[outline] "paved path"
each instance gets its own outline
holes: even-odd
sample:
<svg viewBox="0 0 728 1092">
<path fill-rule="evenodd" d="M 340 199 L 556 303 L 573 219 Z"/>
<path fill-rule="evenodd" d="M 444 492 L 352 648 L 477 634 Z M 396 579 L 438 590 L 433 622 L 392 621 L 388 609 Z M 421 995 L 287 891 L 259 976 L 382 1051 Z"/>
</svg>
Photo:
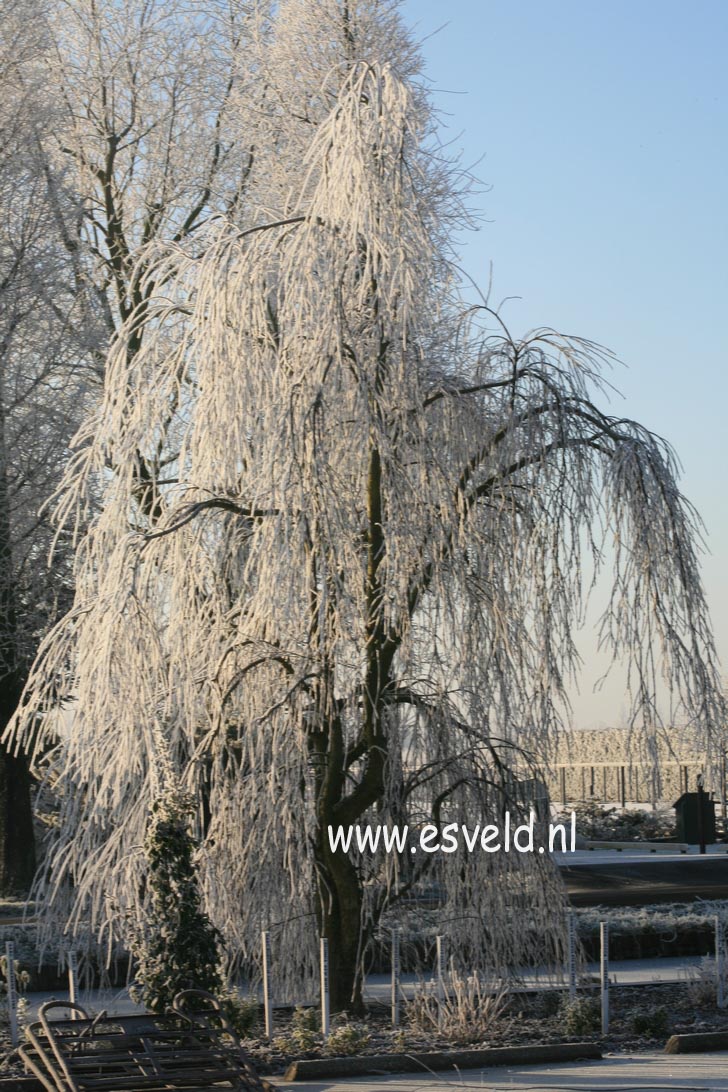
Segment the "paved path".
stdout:
<svg viewBox="0 0 728 1092">
<path fill-rule="evenodd" d="M 691 902 L 697 899 L 728 899 L 728 857 L 725 846 L 711 847 L 717 851 L 704 855 L 647 854 L 630 851 L 578 851 L 573 854 L 555 854 L 554 858 L 560 869 L 572 906 L 608 905 L 613 906 L 634 906 L 668 902 Z"/>
<path fill-rule="evenodd" d="M 517 1066 L 467 1071 L 457 1074 L 428 1074 L 306 1082 L 285 1083 L 279 1078 L 273 1078 L 278 1087 L 295 1092 L 396 1092 L 455 1092 L 459 1089 L 483 1092 L 541 1092 L 545 1090 L 563 1092 L 696 1092 L 705 1090 L 728 1092 L 728 1053 L 668 1056 L 663 1054 L 612 1056 L 598 1062 L 569 1063 L 545 1066 Z"/>
<path fill-rule="evenodd" d="M 633 986 L 657 983 L 683 983 L 701 963 L 703 956 L 687 956 L 636 960 L 611 961 L 609 971 L 610 982 L 614 985 Z M 368 975 L 364 991 L 365 998 L 382 1002 L 389 1000 L 391 987 L 389 975 Z M 524 971 L 524 982 L 527 988 L 565 988 L 565 980 L 557 981 L 543 971 Z M 404 974 L 401 979 L 401 988 L 404 995 L 410 997 L 423 979 L 413 974 Z M 596 984 L 600 971 L 599 963 L 593 962 L 586 965 L 587 972 L 591 974 Z M 429 979 L 430 984 L 434 989 L 435 979 Z"/>
<path fill-rule="evenodd" d="M 728 857 L 728 843 L 719 843 L 706 847 L 706 854 L 700 854 L 698 846 L 688 846 L 687 852 L 679 852 L 664 849 L 654 852 L 643 849 L 641 843 L 636 843 L 628 848 L 616 849 L 601 848 L 592 850 L 578 849 L 572 852 L 553 851 L 552 857 L 557 864 L 581 864 L 614 862 L 621 859 L 633 861 L 684 861 L 688 859 L 723 858 Z"/>
<path fill-rule="evenodd" d="M 701 957 L 666 957 L 648 960 L 613 961 L 610 965 L 610 979 L 613 985 L 640 985 L 658 982 L 684 982 L 692 969 L 700 965 Z M 105 1009 L 118 1014 L 144 1010 L 130 999 L 127 991 L 123 989 L 80 991 L 79 1003 L 95 1012 Z M 388 975 L 368 975 L 364 992 L 366 1000 L 388 1003 L 391 995 L 390 979 Z M 38 1008 L 43 1002 L 53 998 L 67 999 L 68 993 L 61 990 L 26 994 L 30 1017 L 35 1019 Z M 564 988 L 564 982 L 557 983 L 549 979 L 546 974 L 536 971 L 525 973 L 526 982 L 536 988 Z M 405 974 L 401 980 L 401 989 L 404 996 L 411 997 L 422 979 L 414 974 Z M 586 968 L 596 979 L 599 973 L 599 964 L 589 963 Z M 435 979 L 430 979 L 431 986 L 435 988 Z M 318 1000 L 312 1000 L 310 1004 L 317 1004 Z"/>
</svg>

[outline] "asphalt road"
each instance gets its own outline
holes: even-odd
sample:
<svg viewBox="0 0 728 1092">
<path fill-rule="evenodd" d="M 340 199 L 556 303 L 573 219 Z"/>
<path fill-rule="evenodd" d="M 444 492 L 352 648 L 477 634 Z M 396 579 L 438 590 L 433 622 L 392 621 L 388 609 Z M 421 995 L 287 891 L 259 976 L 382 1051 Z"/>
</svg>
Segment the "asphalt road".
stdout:
<svg viewBox="0 0 728 1092">
<path fill-rule="evenodd" d="M 728 857 L 704 856 L 690 856 L 677 858 L 605 863 L 600 862 L 569 865 L 563 862 L 560 866 L 572 905 L 579 907 L 598 905 L 635 906 L 665 902 L 688 902 L 698 899 L 728 899 Z"/>
<path fill-rule="evenodd" d="M 576 860 L 572 855 L 559 854 L 557 859 L 568 893 L 571 904 L 576 907 L 603 905 L 610 906 L 641 906 L 655 903 L 688 902 L 699 899 L 728 899 L 728 855 L 724 851 L 719 855 L 715 852 L 705 855 L 671 856 L 666 859 L 655 856 L 642 856 L 637 860 L 631 860 L 627 853 L 622 860 L 604 862 L 602 853 L 592 862 L 589 854 L 579 853 Z M 0 918 L 2 925 L 21 923 L 21 918 Z M 617 855 L 609 852 L 610 859 Z"/>
</svg>

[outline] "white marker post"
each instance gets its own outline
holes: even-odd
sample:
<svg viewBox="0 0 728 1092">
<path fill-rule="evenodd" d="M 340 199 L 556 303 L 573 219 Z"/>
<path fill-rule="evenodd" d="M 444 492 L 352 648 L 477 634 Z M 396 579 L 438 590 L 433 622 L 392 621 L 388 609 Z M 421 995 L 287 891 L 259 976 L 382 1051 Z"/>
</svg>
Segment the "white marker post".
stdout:
<svg viewBox="0 0 728 1092">
<path fill-rule="evenodd" d="M 78 971 L 77 954 L 75 949 L 71 949 L 68 953 L 67 959 L 68 965 L 69 995 L 69 1000 L 74 1004 L 78 1004 Z M 79 1016 L 76 1010 L 72 1008 L 71 1013 L 71 1019 L 76 1020 Z"/>
<path fill-rule="evenodd" d="M 715 954 L 716 976 L 717 1004 L 717 1008 L 723 1008 L 725 1004 L 724 991 L 724 980 L 725 962 L 724 941 L 722 928 L 719 916 L 714 916 L 715 936 Z"/>
<path fill-rule="evenodd" d="M 391 1011 L 392 1025 L 395 1029 L 399 1026 L 400 1018 L 400 972 L 401 968 L 400 957 L 400 933 L 398 928 L 393 928 L 391 936 Z"/>
<path fill-rule="evenodd" d="M 5 950 L 7 969 L 6 973 L 7 989 L 7 998 L 11 1045 L 16 1047 L 18 1043 L 18 1026 L 17 1009 L 18 1005 L 17 988 L 15 972 L 15 957 L 14 942 L 8 940 L 5 945 Z"/>
<path fill-rule="evenodd" d="M 272 1015 L 272 1006 L 270 986 L 271 950 L 270 933 L 264 930 L 261 935 L 262 941 L 262 973 L 264 1016 L 265 1022 L 265 1033 L 267 1038 L 271 1039 L 273 1026 Z"/>
<path fill-rule="evenodd" d="M 600 926 L 601 958 L 600 970 L 602 1034 L 608 1034 L 609 1028 L 609 927 L 607 922 L 601 921 Z"/>
<path fill-rule="evenodd" d="M 572 1002 L 576 999 L 577 991 L 576 956 L 576 923 L 574 911 L 569 911 L 567 916 L 568 932 L 568 951 L 567 951 L 568 963 L 569 998 Z"/>
<path fill-rule="evenodd" d="M 329 962 L 328 939 L 324 937 L 320 937 L 320 968 L 321 1002 L 322 1032 L 324 1039 L 328 1037 L 330 1029 L 330 1005 L 329 982 Z"/>
<path fill-rule="evenodd" d="M 437 999 L 441 1004 L 445 998 L 445 979 L 446 975 L 445 952 L 445 937 L 441 935 L 437 935 L 436 940 L 436 962 L 437 984 Z"/>
</svg>

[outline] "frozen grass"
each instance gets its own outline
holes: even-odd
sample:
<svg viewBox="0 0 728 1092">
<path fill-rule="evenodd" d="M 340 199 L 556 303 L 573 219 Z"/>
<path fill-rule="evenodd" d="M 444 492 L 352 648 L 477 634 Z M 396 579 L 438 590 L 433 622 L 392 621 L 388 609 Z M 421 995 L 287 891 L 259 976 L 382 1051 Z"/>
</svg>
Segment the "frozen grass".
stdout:
<svg viewBox="0 0 728 1092">
<path fill-rule="evenodd" d="M 642 907 L 593 907 L 576 910 L 579 935 L 583 937 L 598 933 L 600 921 L 609 923 L 611 934 L 626 934 L 648 931 L 669 933 L 680 929 L 698 927 L 714 920 L 718 916 L 724 928 L 728 925 L 728 900 L 697 900 L 691 903 L 652 904 Z"/>
</svg>

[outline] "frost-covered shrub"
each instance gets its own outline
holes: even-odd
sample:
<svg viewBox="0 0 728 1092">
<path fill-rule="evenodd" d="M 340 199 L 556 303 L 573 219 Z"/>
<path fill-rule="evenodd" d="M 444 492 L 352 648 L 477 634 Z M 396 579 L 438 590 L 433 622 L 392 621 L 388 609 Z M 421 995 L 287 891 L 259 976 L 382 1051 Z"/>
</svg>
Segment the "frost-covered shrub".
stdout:
<svg viewBox="0 0 728 1092">
<path fill-rule="evenodd" d="M 246 997 L 241 994 L 239 990 L 234 988 L 223 990 L 218 996 L 223 1012 L 238 1035 L 242 1038 L 248 1037 L 259 1022 L 260 1014 L 260 1004 L 257 998 L 252 996 Z"/>
<path fill-rule="evenodd" d="M 292 1016 L 290 1029 L 287 1035 L 277 1037 L 273 1041 L 274 1048 L 286 1054 L 298 1051 L 307 1052 L 320 1045 L 322 1038 L 320 1027 L 320 1015 L 317 1009 L 297 1006 Z"/>
<path fill-rule="evenodd" d="M 7 1004 L 8 982 L 8 958 L 3 954 L 0 958 L 0 1004 Z M 27 989 L 29 982 L 29 976 L 27 972 L 22 969 L 18 961 L 15 959 L 14 964 L 17 992 L 22 993 Z"/>
<path fill-rule="evenodd" d="M 667 1034 L 669 1026 L 668 1013 L 664 1007 L 660 1007 L 653 1010 L 639 1011 L 634 1013 L 632 1017 L 632 1029 L 636 1034 L 653 1038 L 661 1038 Z"/>
<path fill-rule="evenodd" d="M 600 921 L 606 921 L 610 928 L 610 935 L 623 935 L 648 932 L 659 932 L 667 935 L 686 930 L 698 929 L 708 926 L 712 929 L 716 915 L 728 928 L 728 899 L 706 902 L 653 904 L 642 907 L 600 907 L 581 908 L 576 911 L 578 932 L 581 939 L 598 934 Z"/>
<path fill-rule="evenodd" d="M 571 810 L 575 812 L 577 833 L 582 837 L 593 840 L 636 841 L 648 841 L 673 837 L 675 833 L 675 818 L 672 809 L 658 808 L 654 810 L 636 809 L 620 810 L 591 801 L 577 804 L 557 816 L 556 822 L 568 823 L 571 818 Z"/>
<path fill-rule="evenodd" d="M 577 926 L 579 938 L 589 959 L 597 959 L 599 951 L 599 921 L 605 921 L 609 926 L 612 957 L 616 959 L 656 957 L 662 955 L 703 955 L 712 950 L 714 942 L 714 919 L 716 915 L 728 925 L 728 903 L 723 900 L 705 905 L 700 903 L 652 905 L 640 908 L 622 907 L 596 907 L 577 910 Z"/>
<path fill-rule="evenodd" d="M 564 1030 L 568 1035 L 588 1035 L 599 1031 L 601 1027 L 601 1012 L 599 1002 L 589 997 L 579 997 L 562 1004 L 561 1017 Z"/>
<path fill-rule="evenodd" d="M 345 1021 L 338 1026 L 332 1029 L 324 1045 L 324 1053 L 333 1056 L 349 1056 L 361 1053 L 369 1044 L 371 1040 L 371 1035 L 364 1024 Z"/>
<path fill-rule="evenodd" d="M 699 966 L 690 968 L 685 971 L 688 995 L 692 1003 L 697 1007 L 714 1004 L 717 998 L 717 973 L 715 959 L 707 957 L 702 959 Z"/>
<path fill-rule="evenodd" d="M 0 929 L 0 951 L 4 952 L 6 943 L 11 940 L 15 947 L 16 956 L 19 962 L 25 965 L 35 964 L 39 961 L 40 945 L 38 934 L 38 929 L 36 925 L 2 925 Z M 46 962 L 55 962 L 59 960 L 59 952 L 57 947 L 44 950 Z"/>
<path fill-rule="evenodd" d="M 314 1031 L 318 1031 L 320 1027 L 320 1014 L 317 1009 L 299 1005 L 295 1007 L 291 1022 L 293 1030 Z"/>
<path fill-rule="evenodd" d="M 0 1021 L 5 1022 L 9 1021 L 8 1004 L 8 959 L 4 954 L 0 959 Z M 20 966 L 17 959 L 14 963 L 17 990 L 20 995 L 27 990 L 29 982 L 29 975 Z M 24 997 L 18 996 L 17 1015 L 18 1023 L 22 1026 L 26 1023 L 27 1011 L 27 1003 Z"/>
</svg>

